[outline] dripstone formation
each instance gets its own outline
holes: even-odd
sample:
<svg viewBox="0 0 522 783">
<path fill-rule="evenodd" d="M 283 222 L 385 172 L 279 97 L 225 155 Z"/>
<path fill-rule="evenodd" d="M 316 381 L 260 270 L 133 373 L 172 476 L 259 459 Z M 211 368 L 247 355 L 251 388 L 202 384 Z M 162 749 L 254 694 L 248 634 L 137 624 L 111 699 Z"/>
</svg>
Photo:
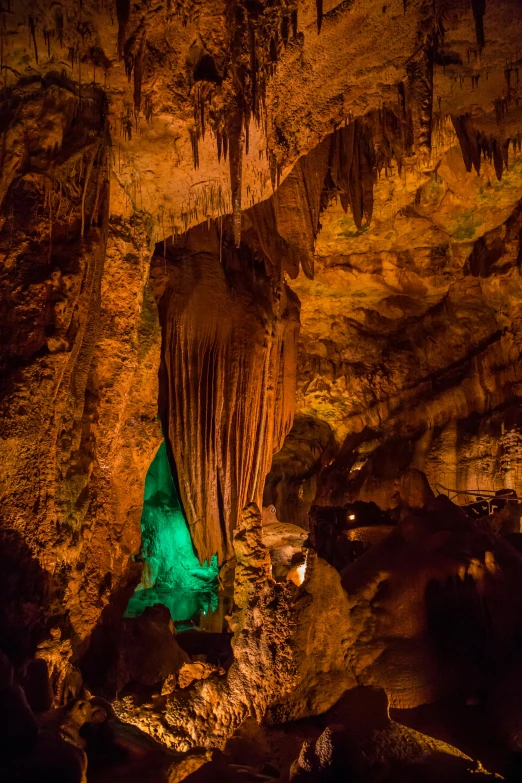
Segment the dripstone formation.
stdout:
<svg viewBox="0 0 522 783">
<path fill-rule="evenodd" d="M 205 781 L 362 782 L 519 780 L 522 754 L 522 121 L 522 3 L 510 0 L 4 0 L 0 11 L 0 780 L 88 783 Z"/>
</svg>

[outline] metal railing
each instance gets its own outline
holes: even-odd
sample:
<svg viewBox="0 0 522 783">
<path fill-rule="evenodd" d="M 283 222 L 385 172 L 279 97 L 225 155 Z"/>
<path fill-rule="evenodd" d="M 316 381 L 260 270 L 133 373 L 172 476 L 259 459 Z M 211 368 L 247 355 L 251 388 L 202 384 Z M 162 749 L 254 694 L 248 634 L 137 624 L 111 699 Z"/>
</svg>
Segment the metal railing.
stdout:
<svg viewBox="0 0 522 783">
<path fill-rule="evenodd" d="M 471 489 L 462 490 L 452 489 L 438 483 L 434 486 L 439 495 L 440 494 L 447 494 L 448 498 L 453 501 L 456 497 L 464 495 L 466 496 L 475 498 L 475 502 L 485 501 L 488 505 L 488 513 L 491 514 L 491 505 L 492 501 L 513 502 L 518 504 L 521 503 L 521 499 L 517 497 L 501 495 L 496 494 L 495 491 L 489 490 Z M 462 505 L 467 505 L 470 503 L 466 503 Z M 509 491 L 507 488 L 505 491 Z"/>
</svg>

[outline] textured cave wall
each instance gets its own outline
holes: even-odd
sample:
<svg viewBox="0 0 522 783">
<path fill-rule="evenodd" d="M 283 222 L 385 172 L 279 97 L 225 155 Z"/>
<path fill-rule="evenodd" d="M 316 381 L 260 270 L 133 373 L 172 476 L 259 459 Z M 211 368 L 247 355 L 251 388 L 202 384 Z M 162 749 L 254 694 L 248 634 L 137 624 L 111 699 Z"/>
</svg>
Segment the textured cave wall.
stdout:
<svg viewBox="0 0 522 783">
<path fill-rule="evenodd" d="M 274 456 L 264 489 L 263 502 L 264 507 L 274 506 L 282 520 L 308 529 L 308 513 L 317 493 L 317 478 L 330 459 L 337 455 L 338 447 L 328 423 L 313 417 L 296 414 L 292 429 L 285 440 L 282 449 Z"/>
<path fill-rule="evenodd" d="M 249 501 L 260 502 L 273 452 L 279 449 L 292 424 L 295 395 L 296 348 L 299 323 L 299 305 L 297 299 L 280 278 L 267 276 L 263 259 L 259 260 L 246 244 L 236 251 L 227 228 L 214 223 L 190 230 L 177 245 L 171 245 L 165 259 L 157 255 L 153 261 L 153 275 L 159 287 L 165 286 L 159 303 L 163 333 L 162 416 L 174 458 L 183 504 L 194 543 L 201 560 L 208 560 L 217 553 L 220 561 L 231 556 L 231 537 L 238 511 Z"/>
<path fill-rule="evenodd" d="M 316 423 L 330 426 L 339 450 L 333 465 L 331 449 L 320 452 L 314 471 L 318 503 L 340 503 L 360 498 L 393 507 L 399 498 L 401 476 L 410 466 L 426 472 L 430 483 L 463 490 L 512 488 L 520 492 L 520 329 L 522 229 L 520 159 L 518 147 L 510 148 L 508 170 L 499 175 L 493 161 L 482 158 L 480 173 L 468 172 L 458 137 L 447 132 L 440 135 L 446 148 L 434 173 L 378 181 L 375 187 L 375 220 L 359 229 L 344 214 L 340 205 L 334 203 L 324 212 L 317 247 L 315 280 L 309 282 L 302 276 L 293 284 L 302 302 L 297 411 Z M 275 480 L 276 460 L 269 482 Z"/>
<path fill-rule="evenodd" d="M 408 512 L 383 538 L 341 573 L 309 549 L 301 584 L 271 580 L 268 550 L 263 546 L 261 513 L 251 506 L 244 510 L 235 541 L 238 564 L 239 610 L 232 616 L 234 661 L 226 675 L 202 680 L 187 691 L 170 691 L 160 699 L 154 696 L 145 703 L 141 694 L 124 694 L 114 702 L 117 714 L 177 751 L 195 747 L 220 747 L 249 716 L 266 726 L 276 726 L 311 716 L 320 716 L 357 684 L 384 688 L 391 707 L 407 709 L 449 699 L 452 711 L 480 693 L 481 711 L 487 714 L 491 705 L 499 703 L 499 684 L 516 681 L 505 665 L 517 656 L 521 624 L 520 582 L 522 562 L 518 554 L 505 540 L 479 527 L 445 497 L 438 497 L 417 513 Z M 500 696 L 506 724 L 519 725 L 517 696 Z M 282 726 L 286 743 L 291 726 Z"/>
<path fill-rule="evenodd" d="M 148 274 L 148 237 L 142 225 L 109 214 L 109 142 L 106 97 L 101 89 L 84 90 L 80 97 L 76 86 L 60 76 L 42 81 L 36 77 L 24 85 L 3 93 L 2 116 L 3 121 L 0 294 L 2 314 L 1 365 L 1 536 L 17 543 L 21 553 L 19 580 L 36 568 L 44 576 L 46 585 L 44 615 L 23 654 L 30 654 L 48 626 L 59 619 L 64 639 L 58 639 L 56 652 L 79 645 L 88 635 L 114 590 L 127 581 L 131 553 L 138 551 L 143 480 L 159 438 L 159 426 L 155 420 L 160 336 L 154 299 L 143 292 Z M 22 616 L 30 626 L 42 596 L 30 596 Z M 11 623 L 21 620 L 9 616 L 2 630 L 9 636 Z M 7 574 L 5 589 L 9 597 L 11 588 Z"/>
<path fill-rule="evenodd" d="M 313 250 L 302 270 L 316 273 L 312 282 L 301 274 L 292 285 L 302 303 L 296 426 L 269 474 L 265 501 L 274 503 L 282 520 L 295 521 L 294 509 L 310 502 L 339 503 L 358 498 L 375 499 L 385 507 L 399 502 L 401 475 L 411 467 L 425 471 L 432 485 L 439 483 L 458 489 L 511 487 L 520 492 L 519 430 L 517 410 L 519 404 L 520 198 L 522 194 L 519 58 L 502 62 L 501 47 L 510 48 L 512 28 L 520 29 L 520 8 L 486 4 L 482 9 L 437 5 L 443 27 L 435 37 L 423 26 L 425 49 L 412 61 L 398 91 L 379 112 L 370 111 L 336 131 L 331 141 Z M 296 498 L 295 464 L 311 462 L 308 452 L 318 448 L 314 428 L 328 426 L 337 444 L 338 456 L 326 440 L 316 453 L 315 464 L 301 474 Z M 303 436 L 301 419 L 310 421 L 308 442 Z M 473 25 L 477 38 L 474 46 L 467 36 Z"/>
<path fill-rule="evenodd" d="M 79 592 L 71 597 L 71 619 L 75 617 L 81 636 L 97 622 L 102 608 L 137 579 L 136 567 L 131 561 L 141 547 L 141 520 L 145 476 L 163 437 L 158 417 L 158 368 L 160 360 L 161 335 L 156 304 L 148 282 L 151 250 L 148 229 L 138 218 L 129 222 L 111 215 L 101 290 L 101 306 L 95 350 L 91 367 L 93 394 L 96 402 L 93 419 L 93 465 L 88 488 L 89 503 L 83 523 L 84 543 L 80 558 Z"/>
</svg>

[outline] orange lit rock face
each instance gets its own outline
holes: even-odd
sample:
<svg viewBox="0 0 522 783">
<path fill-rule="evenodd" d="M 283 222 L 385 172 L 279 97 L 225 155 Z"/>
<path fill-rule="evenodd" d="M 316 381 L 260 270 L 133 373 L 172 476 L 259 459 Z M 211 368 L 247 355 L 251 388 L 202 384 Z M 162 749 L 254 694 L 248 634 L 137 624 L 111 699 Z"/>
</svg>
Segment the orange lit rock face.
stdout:
<svg viewBox="0 0 522 783">
<path fill-rule="evenodd" d="M 10 87 L 20 78 L 60 71 L 83 89 L 95 82 L 107 92 L 113 151 L 111 203 L 115 212 L 127 215 L 143 209 L 153 216 L 155 241 L 232 209 L 230 158 L 218 154 L 218 137 L 234 140 L 238 109 L 249 130 L 249 148 L 242 167 L 241 198 L 243 209 L 269 195 L 276 165 L 286 174 L 299 156 L 316 146 L 333 127 L 398 101 L 398 87 L 413 120 L 413 140 L 417 149 L 429 147 L 430 128 L 436 115 L 473 115 L 474 122 L 489 135 L 497 133 L 494 100 L 509 132 L 520 130 L 515 101 L 509 101 L 509 91 L 518 88 L 516 69 L 521 9 L 516 0 L 499 0 L 481 8 L 465 0 L 440 2 L 360 0 L 354 2 L 285 0 L 270 4 L 200 0 L 155 3 L 83 0 L 80 14 L 73 2 L 51 7 L 24 0 L 17 0 L 5 16 L 3 59 L 7 66 L 2 78 Z M 194 141 L 197 137 L 198 170 L 194 168 Z"/>
<path fill-rule="evenodd" d="M 343 450 L 319 483 L 317 501 L 338 503 L 358 497 L 390 507 L 403 471 L 410 466 L 425 471 L 433 487 L 438 482 L 455 489 L 520 487 L 517 404 L 520 397 L 520 261 L 521 257 L 520 154 L 510 148 L 508 169 L 498 181 L 493 164 L 483 160 L 480 174 L 466 172 L 458 141 L 447 128 L 441 135 L 441 144 L 448 145 L 434 171 L 422 173 L 406 171 L 376 182 L 373 224 L 358 229 L 335 202 L 322 216 L 313 282 L 301 277 L 293 284 L 302 304 L 297 411 L 329 426 Z"/>
<path fill-rule="evenodd" d="M 84 93 L 82 106 L 69 86 L 50 80 L 47 86 L 36 83 L 14 92 L 3 104 L 8 130 L 2 173 L 6 193 L 2 208 L 2 355 L 2 520 L 4 529 L 13 529 L 52 581 L 49 613 L 69 616 L 74 644 L 91 630 L 109 596 L 129 567 L 129 558 L 139 547 L 143 479 L 159 439 L 159 428 L 155 421 L 159 354 L 159 331 L 154 301 L 144 293 L 148 272 L 147 237 L 138 219 L 128 222 L 110 215 L 107 173 L 107 131 L 104 118 L 104 98 L 101 92 Z"/>
<path fill-rule="evenodd" d="M 249 714 L 268 726 L 324 713 L 356 684 L 384 688 L 392 707 L 411 708 L 458 694 L 461 701 L 486 693 L 495 699 L 492 675 L 500 661 L 509 660 L 521 627 L 520 597 L 515 587 L 522 577 L 521 557 L 504 541 L 476 527 L 474 523 L 444 497 L 438 497 L 417 513 L 405 515 L 401 522 L 340 575 L 335 569 L 309 550 L 300 586 L 290 581 L 274 583 L 264 568 L 261 543 L 250 540 L 250 563 L 245 546 L 241 551 L 241 596 L 248 596 L 248 576 L 252 587 L 249 599 L 234 616 L 234 662 L 226 678 L 214 678 L 195 684 L 188 692 L 171 692 L 165 700 L 152 700 L 144 711 L 140 698 L 131 695 L 116 702 L 117 714 L 175 749 L 216 745 L 220 748 Z M 248 508 L 243 518 L 255 522 L 253 508 Z"/>
</svg>

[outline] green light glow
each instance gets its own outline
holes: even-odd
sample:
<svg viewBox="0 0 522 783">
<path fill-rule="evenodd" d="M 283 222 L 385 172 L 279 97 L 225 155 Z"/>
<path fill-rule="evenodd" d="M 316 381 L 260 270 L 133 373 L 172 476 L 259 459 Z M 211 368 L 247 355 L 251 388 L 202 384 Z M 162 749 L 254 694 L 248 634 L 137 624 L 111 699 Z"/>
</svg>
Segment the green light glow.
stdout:
<svg viewBox="0 0 522 783">
<path fill-rule="evenodd" d="M 125 615 L 130 618 L 142 614 L 146 607 L 160 602 L 170 610 L 173 621 L 183 623 L 196 616 L 216 610 L 218 605 L 218 587 L 217 580 L 219 569 L 216 554 L 201 566 L 195 553 L 190 534 L 172 477 L 165 444 L 163 441 L 148 471 L 145 484 L 143 512 L 141 520 L 142 536 L 141 557 L 144 563 L 142 580 L 129 602 Z"/>
</svg>

